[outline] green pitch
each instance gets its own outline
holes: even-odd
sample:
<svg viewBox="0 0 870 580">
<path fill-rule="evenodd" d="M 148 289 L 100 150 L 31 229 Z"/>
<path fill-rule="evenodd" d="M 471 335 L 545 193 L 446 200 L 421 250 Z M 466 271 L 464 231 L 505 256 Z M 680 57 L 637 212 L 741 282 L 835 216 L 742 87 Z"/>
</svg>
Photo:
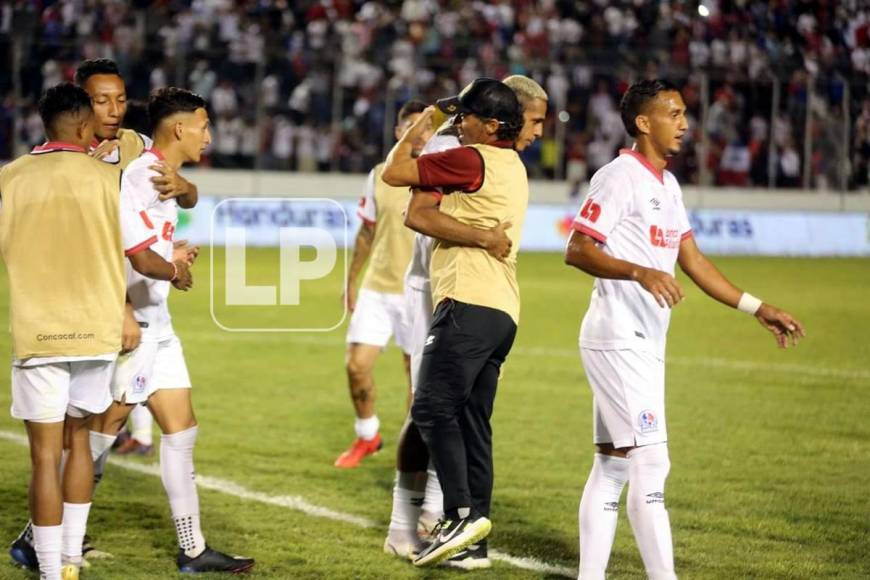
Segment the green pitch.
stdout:
<svg viewBox="0 0 870 580">
<path fill-rule="evenodd" d="M 870 339 L 869 261 L 861 260 L 729 259 L 716 261 L 736 283 L 793 312 L 805 323 L 809 335 L 796 350 L 777 351 L 772 338 L 751 318 L 713 303 L 687 282 L 687 300 L 675 309 L 668 348 L 668 415 L 672 469 L 667 488 L 678 574 L 686 579 L 870 578 Z M 387 349 L 376 371 L 385 450 L 353 471 L 338 471 L 331 464 L 353 439 L 352 416 L 343 367 L 343 327 L 327 334 L 231 333 L 218 329 L 210 317 L 207 255 L 196 265 L 197 282 L 190 293 L 172 295 L 175 326 L 184 343 L 195 391 L 194 400 L 201 426 L 196 458 L 198 474 L 213 490 L 200 490 L 205 536 L 215 548 L 257 557 L 253 578 L 459 578 L 464 573 L 444 570 L 421 571 L 381 551 L 390 509 L 396 434 L 403 419 L 405 393 L 398 350 Z M 577 505 L 591 462 L 591 399 L 576 351 L 579 322 L 588 302 L 591 279 L 564 266 L 558 254 L 523 254 L 520 261 L 523 314 L 516 346 L 504 371 L 494 417 L 496 478 L 490 546 L 510 556 L 531 558 L 569 572 L 577 569 Z M 99 548 L 115 555 L 84 572 L 83 579 L 173 578 L 175 542 L 160 478 L 110 465 L 96 496 L 89 530 Z M 28 454 L 5 433 L 23 433 L 22 425 L 9 419 L 9 374 L 4 370 L 0 378 L 0 538 L 4 543 L 0 578 L 29 578 L 5 562 L 5 549 L 27 517 Z M 337 277 L 303 288 L 303 312 L 218 309 L 223 323 L 326 321 L 338 305 Z M 610 573 L 617 579 L 642 579 L 643 570 L 625 514 L 624 499 Z M 277 283 L 277 251 L 261 250 L 248 253 L 249 283 Z M 492 570 L 474 573 L 475 578 L 530 578 L 542 575 L 498 560 Z M 311 515 L 291 506 L 322 508 L 357 518 L 350 522 Z M 0 284 L 0 312 L 7 309 L 5 273 Z M 132 459 L 126 463 L 146 467 L 156 459 Z M 0 351 L 8 352 L 9 340 L 4 328 Z"/>
</svg>

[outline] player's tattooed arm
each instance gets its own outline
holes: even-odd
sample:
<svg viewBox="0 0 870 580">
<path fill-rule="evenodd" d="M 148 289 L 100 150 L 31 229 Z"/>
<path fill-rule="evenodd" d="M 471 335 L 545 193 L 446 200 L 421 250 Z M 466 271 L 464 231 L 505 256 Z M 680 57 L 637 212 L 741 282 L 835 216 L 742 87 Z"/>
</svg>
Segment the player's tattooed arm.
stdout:
<svg viewBox="0 0 870 580">
<path fill-rule="evenodd" d="M 685 295 L 678 281 L 670 274 L 610 256 L 601 250 L 596 240 L 575 230 L 569 239 L 566 249 L 565 260 L 566 264 L 577 268 L 593 276 L 600 278 L 636 281 L 648 292 L 652 295 L 661 307 L 673 307 L 684 299 Z"/>
<path fill-rule="evenodd" d="M 159 174 L 150 179 L 159 193 L 159 200 L 164 201 L 176 197 L 178 205 L 184 209 L 191 209 L 198 203 L 198 189 L 195 184 L 187 180 L 178 173 L 176 169 L 161 161 L 149 167 Z"/>
<path fill-rule="evenodd" d="M 348 274 L 347 284 L 342 295 L 342 299 L 349 311 L 353 312 L 355 308 L 357 296 L 357 283 L 358 277 L 371 252 L 371 248 L 375 233 L 376 223 L 363 221 L 357 234 L 353 248 L 351 262 Z"/>
<path fill-rule="evenodd" d="M 501 260 L 509 257 L 512 247 L 512 242 L 506 232 L 511 226 L 511 222 L 503 222 L 490 229 L 481 229 L 463 223 L 440 211 L 439 198 L 431 192 L 414 190 L 405 213 L 405 225 L 411 229 L 428 236 L 459 245 L 484 249 L 494 257 Z"/>
<path fill-rule="evenodd" d="M 678 259 L 681 268 L 699 288 L 712 298 L 732 308 L 737 308 L 744 291 L 734 285 L 698 248 L 694 238 L 690 236 L 681 242 Z M 790 314 L 770 304 L 762 303 L 755 313 L 756 318 L 762 326 L 773 334 L 778 345 L 783 348 L 795 345 L 806 334 L 802 324 Z"/>
</svg>

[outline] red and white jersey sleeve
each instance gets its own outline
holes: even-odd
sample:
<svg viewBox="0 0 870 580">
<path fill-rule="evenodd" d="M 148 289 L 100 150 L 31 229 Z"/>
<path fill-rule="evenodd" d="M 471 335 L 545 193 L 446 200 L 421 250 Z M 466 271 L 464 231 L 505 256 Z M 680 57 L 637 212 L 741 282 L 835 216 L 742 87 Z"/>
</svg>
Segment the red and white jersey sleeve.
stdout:
<svg viewBox="0 0 870 580">
<path fill-rule="evenodd" d="M 614 171 L 607 171 L 603 169 L 595 174 L 590 183 L 590 190 L 573 223 L 573 227 L 576 231 L 589 236 L 602 244 L 606 243 L 608 237 L 626 214 L 631 200 L 631 182 L 626 176 Z"/>
<path fill-rule="evenodd" d="M 376 218 L 377 210 L 375 200 L 375 173 L 374 169 L 369 172 L 366 182 L 363 195 L 360 201 L 357 213 L 358 217 L 366 224 L 372 224 L 376 223 Z"/>
<path fill-rule="evenodd" d="M 148 188 L 153 192 L 153 187 L 150 182 L 151 175 L 146 176 L 145 172 L 133 170 L 123 172 L 121 182 L 120 201 L 122 240 L 126 257 L 151 247 L 158 239 L 155 231 L 148 227 L 148 222 L 142 217 L 147 215 L 146 211 L 152 196 L 144 191 L 143 182 L 147 182 Z"/>
<path fill-rule="evenodd" d="M 574 223 L 574 229 L 591 237 L 600 243 L 603 252 L 615 258 L 673 275 L 681 242 L 691 235 L 691 226 L 683 203 L 681 189 L 675 177 L 667 171 L 658 171 L 640 154 L 631 150 L 622 150 L 619 157 L 603 167 L 593 176 L 589 193 Z M 600 350 L 631 349 L 648 351 L 663 359 L 671 310 L 658 305 L 654 298 L 637 282 L 599 278 L 595 282 L 590 306 L 584 318 L 580 338 L 582 347 Z"/>
<path fill-rule="evenodd" d="M 176 199 L 161 201 L 151 179 L 158 173 L 149 167 L 160 160 L 159 154 L 148 150 L 129 164 L 123 175 L 121 189 L 122 205 L 128 205 L 127 218 L 129 223 L 126 227 L 131 231 L 147 232 L 150 249 L 168 261 L 172 260 L 174 230 L 177 224 L 178 214 Z M 150 279 L 138 273 L 128 264 L 127 269 L 127 293 L 134 310 L 134 316 L 142 328 L 142 341 L 157 341 L 165 339 L 173 334 L 168 306 L 168 301 L 171 285 L 168 281 Z"/>
</svg>

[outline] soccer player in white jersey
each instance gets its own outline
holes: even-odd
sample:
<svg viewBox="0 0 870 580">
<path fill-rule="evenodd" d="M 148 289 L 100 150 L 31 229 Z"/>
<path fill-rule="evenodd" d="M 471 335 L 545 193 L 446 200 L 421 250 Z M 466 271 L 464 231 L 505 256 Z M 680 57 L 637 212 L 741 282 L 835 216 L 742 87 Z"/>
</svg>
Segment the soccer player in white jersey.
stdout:
<svg viewBox="0 0 870 580">
<path fill-rule="evenodd" d="M 388 535 L 384 544 L 384 551 L 402 556 L 418 551 L 421 545 L 416 530 L 421 529 L 425 537 L 443 514 L 443 496 L 435 469 L 428 461 L 428 451 L 417 429 L 409 418 L 400 437 L 396 481 L 393 492 L 393 506 Z M 423 349 L 431 325 L 433 309 L 429 272 L 433 238 L 417 233 L 415 237 L 412 259 L 405 277 L 405 295 L 411 326 L 411 376 L 412 390 L 416 385 Z M 515 92 L 523 109 L 524 124 L 515 144 L 516 150 L 521 152 L 542 136 L 549 98 L 543 88 L 531 78 L 514 74 L 502 81 Z M 512 244 L 505 231 L 510 225 L 505 223 L 488 230 L 475 229 L 449 217 L 453 222 L 454 232 L 463 245 L 481 246 L 499 259 L 508 255 Z M 469 569 L 488 568 L 491 564 L 487 552 L 487 543 L 483 541 L 462 551 L 445 562 L 449 566 Z M 443 151 L 461 146 L 455 117 L 446 121 L 424 147 L 422 155 Z M 427 193 L 415 189 L 413 193 Z"/>
<path fill-rule="evenodd" d="M 207 547 L 200 526 L 199 502 L 194 477 L 193 452 L 198 430 L 190 395 L 191 385 L 180 341 L 174 331 L 168 306 L 169 285 L 128 272 L 128 297 L 134 316 L 142 330 L 141 342 L 137 348 L 120 359 L 112 383 L 113 404 L 109 411 L 95 422 L 94 428 L 107 440 L 101 447 L 106 448 L 135 404 L 147 404 L 162 431 L 160 457 L 162 481 L 169 500 L 179 545 L 177 560 L 179 571 L 187 573 L 212 572 L 242 572 L 254 566 L 254 559 L 232 557 Z M 200 96 L 185 90 L 171 87 L 158 90 L 149 100 L 149 113 L 154 131 L 154 146 L 129 165 L 122 178 L 121 195 L 130 197 L 138 205 L 143 222 L 158 238 L 153 250 L 168 258 L 174 255 L 173 238 L 180 202 L 186 207 L 194 206 L 197 199 L 162 199 L 152 179 L 157 173 L 153 165 L 163 163 L 177 170 L 184 163 L 199 161 L 202 152 L 211 141 L 206 103 Z M 180 249 L 191 262 L 195 257 L 195 249 Z"/>
<path fill-rule="evenodd" d="M 133 120 L 128 114 L 132 104 L 127 97 L 125 82 L 115 62 L 109 59 L 85 59 L 76 69 L 75 82 L 90 95 L 95 115 L 95 138 L 90 148 L 91 155 L 123 170 L 146 149 L 151 148 L 150 128 L 132 126 L 129 122 Z M 131 416 L 132 432 L 119 445 L 116 451 L 120 454 L 149 454 L 153 452 L 151 437 L 153 419 L 145 407 L 138 407 Z M 185 199 L 197 199 L 196 185 L 188 181 L 175 170 L 164 163 L 154 163 L 155 174 L 151 179 L 164 198 L 175 197 L 183 204 Z M 140 338 L 140 329 L 128 312 L 125 318 L 123 337 L 125 351 L 136 347 Z M 92 446 L 99 442 L 92 441 Z M 147 107 L 144 116 L 147 117 Z"/>
<path fill-rule="evenodd" d="M 46 580 L 77 580 L 93 487 L 93 462 L 89 452 L 87 425 L 93 413 L 102 413 L 111 401 L 109 387 L 121 341 L 125 277 L 122 247 L 136 271 L 189 288 L 191 281 L 186 262 L 174 266 L 148 248 L 155 239 L 142 225 L 136 210 L 119 193 L 119 172 L 85 155 L 85 149 L 93 135 L 93 112 L 89 95 L 79 87 L 63 83 L 46 91 L 38 104 L 49 142 L 0 170 L 2 206 L 0 213 L 0 246 L 9 276 L 12 300 L 11 315 L 14 352 L 12 378 L 12 415 L 25 421 L 32 443 L 31 524 L 9 550 L 16 562 L 20 556 Z"/>
<path fill-rule="evenodd" d="M 576 218 L 566 252 L 566 263 L 596 277 L 590 305 L 580 330 L 581 359 L 593 394 L 595 458 L 580 503 L 580 579 L 604 580 L 617 524 L 617 512 L 622 489 L 628 481 L 627 512 L 648 577 L 653 580 L 675 580 L 670 524 L 665 505 L 664 484 L 670 468 L 664 402 L 665 344 L 671 309 L 685 297 L 674 275 L 675 262 L 701 290 L 721 303 L 752 315 L 773 334 L 780 348 L 795 344 L 805 334 L 801 323 L 790 314 L 756 298 L 733 285 L 696 246 L 677 181 L 665 168 L 668 156 L 680 152 L 682 135 L 688 130 L 683 99 L 675 87 L 663 80 L 645 80 L 632 85 L 621 100 L 621 116 L 627 132 L 635 139 L 634 149 L 624 149 L 616 159 L 600 169 L 592 178 L 589 193 Z"/>
<path fill-rule="evenodd" d="M 403 226 L 403 213 L 407 198 L 407 188 L 393 187 L 382 180 L 383 163 L 379 163 L 369 173 L 358 213 L 362 222 L 355 240 L 346 288 L 343 297 L 347 307 L 352 313 L 347 332 L 346 368 L 350 392 L 356 418 L 354 425 L 356 437 L 350 447 L 335 460 L 334 465 L 340 468 L 356 468 L 366 456 L 379 452 L 382 445 L 375 405 L 376 390 L 373 373 L 375 363 L 392 336 L 403 353 L 403 363 L 408 373 L 410 346 L 407 334 L 409 328 L 403 292 L 403 280 L 411 255 L 414 233 Z M 401 107 L 394 132 L 397 139 L 420 115 L 426 106 L 421 101 L 410 100 Z M 367 260 L 369 264 L 358 294 L 356 286 L 358 277 Z M 415 157 L 422 149 L 431 132 L 415 144 Z M 410 384 L 407 398 L 410 402 Z"/>
</svg>

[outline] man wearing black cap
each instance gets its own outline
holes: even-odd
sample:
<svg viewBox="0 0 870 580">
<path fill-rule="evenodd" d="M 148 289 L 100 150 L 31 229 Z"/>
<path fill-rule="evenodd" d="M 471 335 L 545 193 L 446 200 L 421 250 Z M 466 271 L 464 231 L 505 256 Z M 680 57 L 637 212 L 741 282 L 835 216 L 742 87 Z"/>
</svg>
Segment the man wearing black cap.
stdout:
<svg viewBox="0 0 870 580">
<path fill-rule="evenodd" d="M 430 266 L 435 313 L 424 351 L 412 414 L 433 459 L 443 488 L 445 518 L 435 539 L 413 562 L 419 566 L 438 563 L 490 534 L 491 523 L 488 519 L 493 479 L 490 419 L 501 366 L 514 342 L 519 316 L 519 292 L 516 280 L 516 258 L 528 200 L 528 183 L 525 167 L 512 146 L 523 124 L 522 109 L 512 89 L 497 80 L 478 78 L 458 96 L 438 101 L 438 107 L 447 114 L 459 115 L 462 147 L 413 159 L 411 155 L 412 142 L 427 128 L 434 109 L 427 109 L 394 148 L 386 162 L 382 178 L 391 185 L 431 189 L 433 196 L 413 195 L 406 214 L 406 226 L 436 239 Z M 457 226 L 470 226 L 487 230 L 501 224 L 511 224 L 507 231 L 514 245 L 506 258 L 497 259 L 484 249 L 458 245 Z"/>
</svg>

